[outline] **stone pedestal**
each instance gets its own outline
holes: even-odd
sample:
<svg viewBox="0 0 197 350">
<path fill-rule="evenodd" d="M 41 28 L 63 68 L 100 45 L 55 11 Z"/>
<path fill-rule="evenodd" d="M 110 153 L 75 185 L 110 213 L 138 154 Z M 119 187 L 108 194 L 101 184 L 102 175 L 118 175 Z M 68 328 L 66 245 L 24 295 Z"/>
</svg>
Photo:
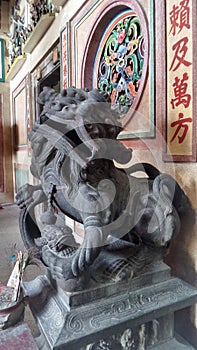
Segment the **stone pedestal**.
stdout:
<svg viewBox="0 0 197 350">
<path fill-rule="evenodd" d="M 38 290 L 39 294 L 30 297 L 30 308 L 38 323 L 41 333 L 39 349 L 72 350 L 128 350 L 133 349 L 137 350 L 150 349 L 165 350 L 180 349 L 194 349 L 174 334 L 174 312 L 189 306 L 197 301 L 197 290 L 180 279 L 171 277 L 169 267 L 161 262 L 128 282 L 112 283 L 98 286 L 81 292 L 69 293 L 64 291 L 53 282 L 47 274 L 40 276 L 35 280 L 25 284 L 26 291 Z"/>
</svg>

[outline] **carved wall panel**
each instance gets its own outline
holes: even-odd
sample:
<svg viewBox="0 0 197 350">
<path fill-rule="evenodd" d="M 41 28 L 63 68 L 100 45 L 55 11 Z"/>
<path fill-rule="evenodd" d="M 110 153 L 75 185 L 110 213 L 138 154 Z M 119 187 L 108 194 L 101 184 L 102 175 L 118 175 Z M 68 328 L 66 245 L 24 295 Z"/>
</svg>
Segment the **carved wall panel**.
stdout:
<svg viewBox="0 0 197 350">
<path fill-rule="evenodd" d="M 128 328 L 121 332 L 117 332 L 112 336 L 105 337 L 99 341 L 88 345 L 80 350 L 115 350 L 113 349 L 122 350 L 138 350 L 150 348 L 155 347 L 159 344 L 163 342 L 167 338 L 172 338 L 174 329 L 173 328 L 173 315 L 169 314 L 168 316 L 162 317 L 151 321 L 136 327 Z"/>
<path fill-rule="evenodd" d="M 99 85 L 103 86 L 102 73 L 98 82 L 99 65 L 104 73 L 103 56 L 105 44 L 105 40 L 111 40 L 110 34 L 115 33 L 116 26 L 120 25 L 121 20 L 126 21 L 129 17 L 135 24 L 133 28 L 133 23 L 122 42 L 116 47 L 110 48 L 112 56 L 119 55 L 120 66 L 111 67 L 108 78 L 108 87 L 111 83 L 111 99 L 113 99 L 115 92 L 112 81 L 115 76 L 112 72 L 113 68 L 122 71 L 122 79 L 119 84 L 119 89 L 123 84 L 123 76 L 128 75 L 130 69 L 130 79 L 127 79 L 127 86 L 123 90 L 128 91 L 127 96 L 120 94 L 117 103 L 122 105 L 123 118 L 122 119 L 125 129 L 120 138 L 124 139 L 136 137 L 150 137 L 154 136 L 154 116 L 155 112 L 154 105 L 154 0 L 144 0 L 139 3 L 134 0 L 132 1 L 97 1 L 93 4 L 84 6 L 74 18 L 70 22 L 70 31 L 71 42 L 73 42 L 71 56 L 71 85 L 86 87 L 90 89 Z M 136 48 L 134 41 L 136 40 L 140 41 Z M 135 55 L 132 51 L 131 45 L 136 49 Z M 124 49 L 128 45 L 127 49 L 124 53 L 119 51 Z M 133 82 L 136 87 L 132 90 Z M 123 28 L 122 34 L 127 29 Z M 132 55 L 129 59 L 129 51 Z M 112 64 L 107 62 L 106 66 Z M 130 58 L 131 64 L 128 63 Z M 136 23 L 139 23 L 137 28 Z M 134 68 L 134 72 L 131 73 Z M 129 31 L 131 32 L 128 36 Z"/>
<path fill-rule="evenodd" d="M 28 150 L 28 133 L 30 130 L 30 121 L 29 98 L 29 76 L 27 75 L 20 83 L 17 87 L 12 93 L 12 100 L 13 122 L 13 145 L 14 149 L 13 160 L 13 167 L 14 175 L 13 173 L 14 185 L 14 192 L 18 191 L 19 187 L 23 185 L 27 182 L 28 166 L 27 164 L 26 153 Z"/>
<path fill-rule="evenodd" d="M 94 79 L 93 84 L 94 87 L 106 92 L 110 95 L 112 106 L 123 118 L 125 121 L 125 117 L 131 106 L 133 111 L 134 111 L 139 99 L 140 99 L 147 70 L 148 48 L 148 37 L 146 27 L 142 28 L 142 23 L 136 11 L 132 10 L 126 10 L 115 17 L 107 27 L 99 44 L 95 59 L 93 70 L 93 75 Z M 130 112 L 128 117 L 130 117 Z"/>
<path fill-rule="evenodd" d="M 13 92 L 12 97 L 13 114 L 14 132 L 14 145 L 15 149 L 26 149 L 27 143 L 27 88 L 26 79 L 23 79 L 23 80 L 19 85 Z"/>
<path fill-rule="evenodd" d="M 54 62 L 54 50 L 58 50 L 58 59 L 60 51 L 59 42 L 54 45 L 54 46 L 50 48 L 50 52 L 47 56 L 43 58 L 39 65 L 31 72 L 31 77 L 32 107 L 31 105 L 32 111 L 32 119 L 34 123 L 36 119 L 40 112 L 40 106 L 37 102 L 37 99 L 39 94 L 42 90 L 44 86 L 49 86 L 53 88 L 58 92 L 60 91 L 60 61 L 59 59 Z"/>
</svg>

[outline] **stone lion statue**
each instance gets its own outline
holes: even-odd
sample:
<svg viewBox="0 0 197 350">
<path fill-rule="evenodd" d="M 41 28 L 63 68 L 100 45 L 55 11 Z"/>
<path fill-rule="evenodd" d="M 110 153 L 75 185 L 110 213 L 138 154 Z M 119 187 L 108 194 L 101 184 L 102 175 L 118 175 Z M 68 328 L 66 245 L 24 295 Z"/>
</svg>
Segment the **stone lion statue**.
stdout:
<svg viewBox="0 0 197 350">
<path fill-rule="evenodd" d="M 38 185 L 34 186 L 27 184 L 20 189 L 16 197 L 16 201 L 21 209 L 20 220 L 20 229 L 23 240 L 27 248 L 36 245 L 40 252 L 41 259 L 49 268 L 55 277 L 66 281 L 75 278 L 81 278 L 85 275 L 100 281 L 129 278 L 140 271 L 143 267 L 158 259 L 162 259 L 168 250 L 171 241 L 180 230 L 182 216 L 191 209 L 188 199 L 176 181 L 169 174 L 163 174 L 151 164 L 139 163 L 128 168 L 124 167 L 132 159 L 132 150 L 125 147 L 116 139 L 122 129 L 119 117 L 111 108 L 110 100 L 107 94 L 97 90 L 89 91 L 84 89 L 68 88 L 59 94 L 52 89 L 45 87 L 39 96 L 42 111 L 34 125 L 29 136 L 31 143 L 32 151 L 31 172 L 39 181 Z M 66 226 L 60 227 L 55 223 L 57 209 L 67 216 L 84 225 L 84 236 L 81 245 L 77 243 L 71 229 Z M 47 203 L 47 210 L 42 216 L 42 221 L 45 225 L 44 229 L 40 229 L 35 216 L 35 207 L 41 203 Z M 139 178 L 134 175 L 136 171 L 143 171 L 144 177 Z"/>
</svg>

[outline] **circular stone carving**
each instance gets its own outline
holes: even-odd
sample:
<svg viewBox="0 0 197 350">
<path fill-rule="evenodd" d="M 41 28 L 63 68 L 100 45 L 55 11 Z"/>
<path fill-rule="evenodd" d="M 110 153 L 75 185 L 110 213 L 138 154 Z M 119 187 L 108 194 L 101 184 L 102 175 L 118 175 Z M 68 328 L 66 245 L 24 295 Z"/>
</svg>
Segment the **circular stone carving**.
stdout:
<svg viewBox="0 0 197 350">
<path fill-rule="evenodd" d="M 93 85 L 94 87 L 107 92 L 110 96 L 113 109 L 118 111 L 122 120 L 123 126 L 127 123 L 131 117 L 131 115 L 138 103 L 142 93 L 147 69 L 148 49 L 148 40 L 147 29 L 145 25 L 145 19 L 139 18 L 138 13 L 134 9 L 130 9 L 121 12 L 110 22 L 105 31 L 98 47 L 94 65 L 94 78 Z"/>
</svg>

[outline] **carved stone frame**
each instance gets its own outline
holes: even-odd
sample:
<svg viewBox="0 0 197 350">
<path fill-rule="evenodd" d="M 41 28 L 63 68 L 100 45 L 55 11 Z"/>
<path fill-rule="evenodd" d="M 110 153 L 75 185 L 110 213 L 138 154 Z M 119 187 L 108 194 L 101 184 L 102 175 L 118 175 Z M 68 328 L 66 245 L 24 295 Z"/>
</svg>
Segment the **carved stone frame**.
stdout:
<svg viewBox="0 0 197 350">
<path fill-rule="evenodd" d="M 48 55 L 42 59 L 39 63 L 30 74 L 31 78 L 31 85 L 32 99 L 31 97 L 32 103 L 32 107 L 31 105 L 32 111 L 32 122 L 36 121 L 37 117 L 40 113 L 40 107 L 37 102 L 37 98 L 40 92 L 40 87 L 44 80 L 48 78 L 52 73 L 59 69 L 60 65 L 59 59 L 55 64 L 53 61 L 53 52 L 56 47 L 59 53 L 59 41 L 57 41 L 50 49 Z"/>
<path fill-rule="evenodd" d="M 60 34 L 60 38 L 61 56 L 61 73 L 60 71 L 61 79 L 61 87 L 62 89 L 66 89 L 69 85 L 70 81 L 70 76 L 69 71 L 70 67 L 69 56 L 69 44 L 70 46 L 69 37 L 69 23 L 66 23 L 65 27 L 61 30 Z"/>
<path fill-rule="evenodd" d="M 27 77 L 25 77 L 13 92 L 12 95 L 13 117 L 13 124 L 14 130 L 13 138 L 14 148 L 17 150 L 26 150 L 27 148 L 27 90 L 29 87 L 27 81 Z M 20 113 L 20 120 L 18 120 L 18 116 L 17 113 Z M 18 129 L 20 125 L 23 129 L 23 130 Z M 19 108 L 23 109 L 20 112 Z M 20 138 L 22 138 L 22 141 L 20 141 Z"/>
</svg>

